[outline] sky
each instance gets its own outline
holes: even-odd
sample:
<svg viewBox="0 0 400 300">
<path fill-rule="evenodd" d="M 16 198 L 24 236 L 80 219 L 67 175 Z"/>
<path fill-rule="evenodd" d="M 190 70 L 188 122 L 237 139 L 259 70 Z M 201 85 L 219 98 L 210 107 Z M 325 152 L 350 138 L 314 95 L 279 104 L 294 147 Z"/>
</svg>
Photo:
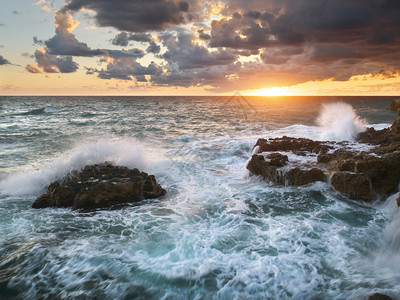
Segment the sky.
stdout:
<svg viewBox="0 0 400 300">
<path fill-rule="evenodd" d="M 214 0 L 33 0 L 2 0 L 0 6 L 0 95 L 232 95 L 238 93 L 245 95 L 400 95 L 400 0 Z"/>
</svg>

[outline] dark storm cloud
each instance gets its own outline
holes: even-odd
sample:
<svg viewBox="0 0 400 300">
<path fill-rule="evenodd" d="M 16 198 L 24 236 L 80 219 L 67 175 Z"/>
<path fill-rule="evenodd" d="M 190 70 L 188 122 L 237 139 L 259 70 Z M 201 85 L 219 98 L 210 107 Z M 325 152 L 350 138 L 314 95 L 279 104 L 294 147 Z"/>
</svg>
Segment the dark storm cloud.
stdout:
<svg viewBox="0 0 400 300">
<path fill-rule="evenodd" d="M 373 44 L 378 43 L 394 43 L 399 40 L 400 30 L 400 25 L 397 21 L 400 17 L 400 2 L 393 0 L 375 0 L 369 1 L 355 0 L 351 1 L 343 0 L 311 0 L 307 1 L 297 0 L 282 0 L 278 12 L 276 1 L 255 1 L 251 11 L 247 11 L 240 1 L 230 1 L 228 6 L 231 11 L 237 10 L 227 17 L 220 20 L 212 21 L 211 45 L 217 47 L 243 48 L 248 49 L 287 45 L 300 46 L 307 44 L 330 43 L 340 43 L 349 46 L 355 43 Z"/>
<path fill-rule="evenodd" d="M 0 56 L 0 65 L 12 64 L 10 62 L 1 55 Z"/>
<path fill-rule="evenodd" d="M 110 26 L 124 31 L 135 32 L 157 31 L 166 29 L 174 25 L 185 23 L 185 14 L 191 11 L 191 6 L 189 2 L 185 1 L 161 0 L 144 1 L 142 0 L 133 0 L 129 1 L 123 0 L 72 0 L 64 6 L 64 10 L 77 11 L 83 8 L 89 9 L 96 12 L 96 20 L 100 26 Z"/>
</svg>

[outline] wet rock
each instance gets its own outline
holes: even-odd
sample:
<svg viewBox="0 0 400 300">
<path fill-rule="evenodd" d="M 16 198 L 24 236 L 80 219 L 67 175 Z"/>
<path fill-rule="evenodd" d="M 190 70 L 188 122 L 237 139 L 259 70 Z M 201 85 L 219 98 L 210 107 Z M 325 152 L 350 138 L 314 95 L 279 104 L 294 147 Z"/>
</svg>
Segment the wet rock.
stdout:
<svg viewBox="0 0 400 300">
<path fill-rule="evenodd" d="M 259 146 L 258 153 L 274 151 L 290 151 L 294 153 L 302 153 L 306 152 L 315 153 L 325 153 L 334 147 L 327 145 L 323 142 L 314 141 L 309 139 L 301 138 L 293 138 L 284 136 L 280 138 L 264 139 L 259 139 L 255 145 L 255 147 Z"/>
<path fill-rule="evenodd" d="M 391 127 L 378 131 L 370 127 L 358 136 L 358 142 L 376 146 L 370 151 L 355 152 L 346 148 L 346 143 L 322 142 L 301 138 L 284 137 L 273 139 L 259 139 L 256 144 L 258 154 L 253 155 L 246 168 L 252 173 L 261 176 L 277 184 L 294 185 L 302 185 L 317 181 L 328 181 L 327 178 L 331 178 L 330 182 L 335 189 L 354 199 L 359 199 L 367 201 L 372 201 L 383 198 L 396 191 L 400 180 L 400 116 L 398 116 Z M 316 163 L 301 164 L 289 161 L 282 152 L 293 153 L 297 155 L 312 157 L 318 154 Z M 400 111 L 400 99 L 395 99 L 388 109 Z M 397 203 L 400 207 L 400 199 Z"/>
<path fill-rule="evenodd" d="M 364 174 L 360 174 L 343 171 L 333 173 L 331 179 L 331 183 L 334 188 L 338 191 L 347 195 L 351 198 L 356 199 L 361 199 L 367 201 L 373 201 L 373 194 L 370 187 L 370 179 Z"/>
<path fill-rule="evenodd" d="M 290 185 L 299 186 L 309 184 L 318 181 L 322 181 L 322 182 L 326 181 L 326 176 L 324 172 L 320 169 L 316 168 L 306 169 L 301 169 L 297 167 L 290 169 L 285 175 L 285 185 Z"/>
<path fill-rule="evenodd" d="M 274 153 L 274 158 L 265 160 L 264 156 L 255 154 L 252 157 L 247 166 L 247 169 L 255 175 L 259 175 L 271 181 L 276 183 L 283 184 L 282 177 L 278 169 L 285 165 L 287 160 L 287 156 L 284 156 L 278 153 Z M 282 156 L 279 158 L 278 157 L 278 155 Z"/>
<path fill-rule="evenodd" d="M 51 183 L 48 188 L 46 193 L 38 197 L 31 206 L 34 208 L 57 207 L 71 207 L 74 209 L 85 209 L 104 208 L 120 204 L 138 202 L 144 199 L 156 198 L 165 194 L 165 190 L 157 183 L 155 177 L 146 173 L 141 172 L 137 169 L 130 169 L 126 167 L 118 166 L 114 166 L 108 163 L 99 164 L 86 166 L 81 172 L 75 172 L 60 182 L 58 181 Z"/>
<path fill-rule="evenodd" d="M 296 167 L 282 168 L 288 165 L 288 157 L 279 153 L 273 153 L 268 155 L 264 158 L 265 156 L 254 154 L 246 167 L 252 173 L 263 177 L 273 182 L 278 184 L 299 186 L 311 183 L 317 181 L 326 181 L 326 176 L 322 170 L 315 168 L 308 168 L 310 169 Z"/>
</svg>

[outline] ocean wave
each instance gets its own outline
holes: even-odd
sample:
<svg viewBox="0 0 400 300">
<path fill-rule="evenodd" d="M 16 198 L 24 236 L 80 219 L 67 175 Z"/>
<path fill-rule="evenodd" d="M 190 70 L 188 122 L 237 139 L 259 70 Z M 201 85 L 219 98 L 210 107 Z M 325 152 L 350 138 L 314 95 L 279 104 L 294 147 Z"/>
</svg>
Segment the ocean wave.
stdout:
<svg viewBox="0 0 400 300">
<path fill-rule="evenodd" d="M 51 106 L 46 106 L 41 108 L 30 110 L 30 111 L 19 114 L 16 115 L 24 115 L 22 116 L 31 115 L 35 115 L 50 114 L 60 112 L 60 110 Z"/>
<path fill-rule="evenodd" d="M 351 105 L 347 103 L 341 102 L 334 102 L 336 103 L 323 104 L 319 117 L 317 119 L 317 124 L 321 127 L 322 131 L 322 139 L 337 141 L 341 141 L 345 140 L 350 141 L 354 141 L 358 134 L 366 130 L 367 122 L 359 117 Z"/>
<path fill-rule="evenodd" d="M 41 192 L 53 181 L 61 179 L 74 170 L 79 170 L 88 165 L 108 161 L 117 165 L 123 165 L 132 168 L 138 168 L 144 171 L 149 164 L 145 157 L 142 145 L 138 142 L 134 140 L 127 140 L 107 141 L 103 140 L 94 143 L 90 143 L 77 146 L 68 152 L 42 165 L 37 169 L 32 169 L 10 175 L 0 183 L 0 192 L 7 195 L 37 195 Z"/>
</svg>

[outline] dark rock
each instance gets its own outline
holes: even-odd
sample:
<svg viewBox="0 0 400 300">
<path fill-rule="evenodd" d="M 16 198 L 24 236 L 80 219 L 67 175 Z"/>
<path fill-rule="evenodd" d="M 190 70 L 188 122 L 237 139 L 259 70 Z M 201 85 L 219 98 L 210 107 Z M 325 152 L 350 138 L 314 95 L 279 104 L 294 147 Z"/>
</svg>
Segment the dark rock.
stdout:
<svg viewBox="0 0 400 300">
<path fill-rule="evenodd" d="M 263 139 L 259 139 L 255 145 L 255 147 L 259 146 L 258 153 L 276 151 L 290 151 L 305 154 L 304 152 L 317 153 L 325 153 L 334 147 L 327 145 L 323 142 L 314 141 L 309 139 L 301 138 L 293 138 L 285 136 L 281 138 Z"/>
<path fill-rule="evenodd" d="M 299 186 L 304 185 L 318 181 L 322 181 L 322 182 L 326 181 L 326 176 L 324 172 L 320 169 L 316 168 L 306 169 L 301 169 L 297 167 L 290 169 L 285 175 L 285 185 L 290 185 Z"/>
<path fill-rule="evenodd" d="M 278 167 L 283 167 L 288 161 L 288 157 L 287 155 L 283 155 L 279 153 L 272 153 L 266 156 L 268 157 L 266 158 L 270 159 L 270 165 Z"/>
<path fill-rule="evenodd" d="M 388 105 L 387 110 L 397 111 L 400 116 L 400 98 L 397 99 L 393 100 L 389 106 Z"/>
<path fill-rule="evenodd" d="M 137 169 L 130 169 L 126 167 L 118 166 L 114 166 L 108 163 L 87 166 L 80 172 L 75 172 L 66 178 L 61 182 L 57 181 L 50 184 L 46 193 L 38 197 L 32 205 L 33 208 L 56 207 L 71 207 L 74 209 L 84 209 L 105 208 L 115 205 L 134 202 L 138 202 L 144 199 L 156 198 L 165 194 L 165 190 L 157 183 L 155 177 L 146 173 L 141 172 Z"/>
<path fill-rule="evenodd" d="M 393 300 L 392 298 L 386 295 L 378 293 L 376 293 L 368 297 L 368 300 Z"/>
<path fill-rule="evenodd" d="M 253 155 L 247 166 L 248 170 L 255 175 L 259 175 L 273 182 L 278 184 L 299 186 L 311 183 L 317 181 L 326 181 L 326 176 L 322 170 L 316 168 L 306 169 L 295 167 L 290 168 L 287 170 L 282 169 L 282 167 L 286 166 L 288 161 L 288 156 L 277 153 L 274 153 L 267 155 L 266 159 L 261 155 Z"/>
<path fill-rule="evenodd" d="M 348 150 L 346 143 L 320 142 L 307 139 L 286 137 L 271 139 L 259 139 L 256 144 L 258 148 L 257 153 L 263 153 L 266 157 L 259 155 L 253 156 L 247 166 L 248 170 L 255 175 L 260 175 L 276 184 L 295 185 L 302 185 L 317 181 L 327 181 L 327 173 L 331 175 L 331 183 L 334 188 L 354 199 L 359 199 L 367 201 L 383 198 L 396 191 L 400 180 L 400 114 L 390 128 L 377 131 L 373 128 L 369 128 L 358 136 L 358 142 L 376 146 L 370 151 L 356 152 Z M 313 156 L 318 153 L 317 162 L 306 165 L 300 165 L 288 161 L 287 156 L 280 153 L 266 153 L 275 151 L 290 152 L 298 155 Z M 395 99 L 388 109 L 400 112 L 400 99 Z M 329 151 L 339 146 L 343 147 L 333 152 Z M 397 203 L 400 207 L 400 197 Z"/>
<path fill-rule="evenodd" d="M 333 173 L 331 179 L 331 183 L 334 188 L 338 191 L 342 193 L 347 194 L 350 198 L 355 199 L 361 199 L 367 201 L 373 200 L 373 194 L 371 190 L 370 183 L 370 179 L 364 174 L 360 174 L 343 171 Z"/>
<path fill-rule="evenodd" d="M 248 164 L 246 168 L 255 175 L 261 176 L 273 182 L 282 184 L 283 183 L 281 175 L 278 170 L 282 165 L 275 162 L 278 160 L 277 156 L 272 159 L 272 164 L 270 160 L 265 160 L 265 158 L 261 155 L 254 154 Z M 280 162 L 286 165 L 285 159 L 281 157 Z M 281 155 L 278 152 L 277 154 Z M 287 160 L 287 155 L 286 158 Z"/>
</svg>

